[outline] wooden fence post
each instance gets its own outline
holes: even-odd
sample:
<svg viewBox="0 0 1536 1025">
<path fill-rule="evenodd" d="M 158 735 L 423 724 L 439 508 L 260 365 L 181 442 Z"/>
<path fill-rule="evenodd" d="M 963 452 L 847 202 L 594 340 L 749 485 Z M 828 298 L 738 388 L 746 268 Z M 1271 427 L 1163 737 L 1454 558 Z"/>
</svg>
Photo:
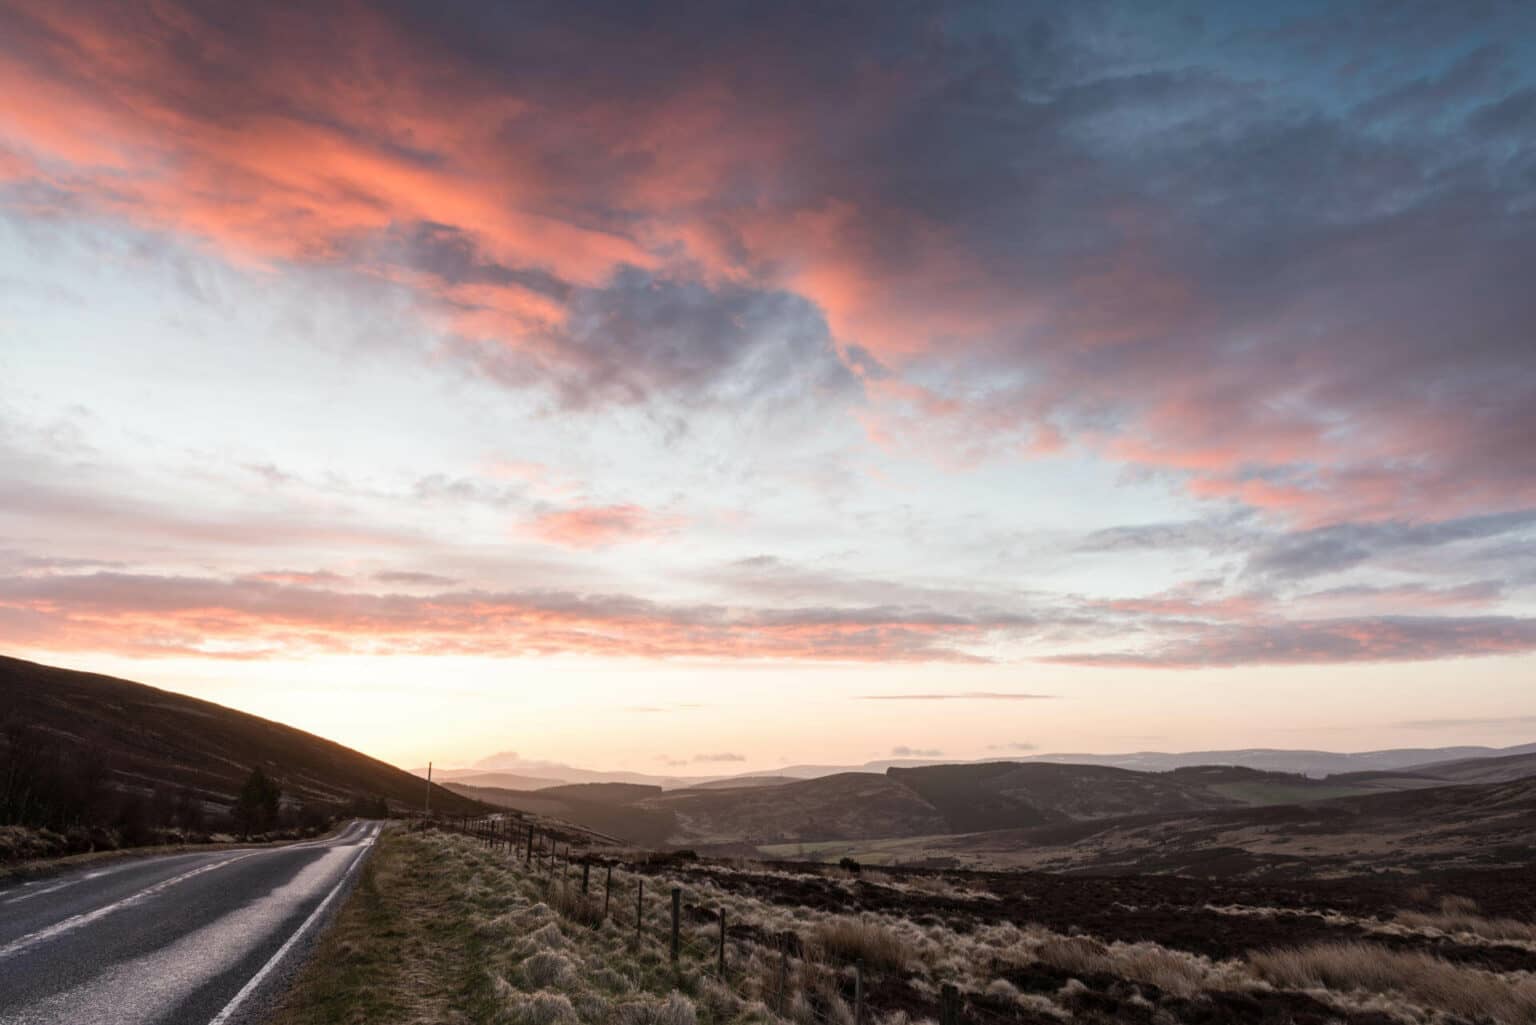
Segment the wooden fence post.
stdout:
<svg viewBox="0 0 1536 1025">
<path fill-rule="evenodd" d="M 612 864 L 607 864 L 603 908 L 603 919 L 606 920 L 609 913 L 609 905 L 612 886 Z"/>
<path fill-rule="evenodd" d="M 680 911 L 681 891 L 679 887 L 673 887 L 671 892 L 672 902 L 671 929 L 671 960 L 675 965 L 679 959 L 680 927 Z"/>
<path fill-rule="evenodd" d="M 952 984 L 944 984 L 941 990 L 941 1004 L 940 1008 L 941 1020 L 941 1025 L 959 1025 L 959 996 L 957 988 Z"/>
<path fill-rule="evenodd" d="M 723 906 L 719 910 L 719 941 L 717 971 L 718 977 L 723 981 L 725 977 L 726 943 L 726 923 L 725 910 Z"/>
<path fill-rule="evenodd" d="M 584 896 L 588 894 L 589 890 L 590 861 L 584 860 L 583 865 L 581 888 L 581 892 Z"/>
<path fill-rule="evenodd" d="M 528 832 L 527 849 L 525 860 L 525 864 L 531 865 L 532 861 L 535 829 L 530 823 Z"/>
<path fill-rule="evenodd" d="M 644 882 L 642 877 L 637 880 L 637 901 L 636 924 L 636 938 L 637 942 L 641 939 L 643 918 L 643 894 Z"/>
</svg>

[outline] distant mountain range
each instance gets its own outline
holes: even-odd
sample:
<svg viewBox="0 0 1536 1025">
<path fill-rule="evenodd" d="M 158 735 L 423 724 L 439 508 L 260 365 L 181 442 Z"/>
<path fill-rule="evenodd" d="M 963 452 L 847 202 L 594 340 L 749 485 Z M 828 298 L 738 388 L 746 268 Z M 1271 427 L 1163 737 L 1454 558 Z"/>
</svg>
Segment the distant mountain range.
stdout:
<svg viewBox="0 0 1536 1025">
<path fill-rule="evenodd" d="M 1014 757 L 1010 762 L 1091 765 L 1148 772 L 1163 772 L 1195 766 L 1220 765 L 1322 778 L 1347 773 L 1405 771 L 1440 764 L 1536 753 L 1536 742 L 1502 748 L 1471 746 L 1390 749 L 1353 753 L 1298 749 L 1235 749 L 1175 753 L 1139 752 L 1120 754 L 1059 753 Z M 883 773 L 892 768 L 911 768 L 951 764 L 987 764 L 991 759 L 963 762 L 932 758 L 898 758 L 870 761 L 859 765 L 801 764 L 737 775 L 667 775 L 585 769 L 557 762 L 522 759 L 509 751 L 483 759 L 473 767 L 435 771 L 434 779 L 474 786 L 526 790 L 585 783 L 629 783 L 673 789 L 713 786 L 756 785 L 819 778 L 852 772 Z"/>
<path fill-rule="evenodd" d="M 687 846 L 743 854 L 774 845 L 928 837 L 1050 827 L 1152 815 L 1181 816 L 1283 805 L 1311 805 L 1343 798 L 1364 798 L 1471 783 L 1485 784 L 1536 777 L 1535 753 L 1333 775 L 1325 778 L 1225 765 L 1200 765 L 1153 772 L 1107 766 L 1024 761 L 892 767 L 883 772 L 843 772 L 811 779 L 755 778 L 737 787 L 724 780 L 682 789 L 631 783 L 583 783 L 521 791 L 452 781 L 445 785 L 462 795 L 494 805 L 561 819 L 643 846 Z"/>
</svg>

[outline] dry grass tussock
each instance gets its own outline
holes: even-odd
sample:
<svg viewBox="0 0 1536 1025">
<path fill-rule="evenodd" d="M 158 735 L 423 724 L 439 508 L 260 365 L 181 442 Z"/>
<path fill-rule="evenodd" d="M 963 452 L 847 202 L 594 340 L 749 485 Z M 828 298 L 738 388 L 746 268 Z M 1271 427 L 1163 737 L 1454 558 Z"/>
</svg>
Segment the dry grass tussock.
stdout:
<svg viewBox="0 0 1536 1025">
<path fill-rule="evenodd" d="M 1250 988 L 1252 981 L 1239 962 L 1216 962 L 1198 955 L 1171 949 L 1150 942 L 1106 944 L 1088 937 L 1051 936 L 1033 949 L 1034 959 L 1066 971 L 1081 974 L 1106 973 L 1149 985 L 1176 996 L 1190 998 L 1205 991 Z"/>
<path fill-rule="evenodd" d="M 815 926 L 810 938 L 816 948 L 829 960 L 847 963 L 860 961 L 873 968 L 902 971 L 916 959 L 908 939 L 872 920 L 845 917 L 822 922 Z"/>
<path fill-rule="evenodd" d="M 577 886 L 526 871 L 523 865 L 462 838 L 429 833 L 390 837 L 377 867 L 390 870 L 394 885 L 378 892 L 381 899 L 422 886 L 436 920 L 462 923 L 462 941 L 443 947 L 444 959 L 421 969 L 464 988 L 452 1006 L 475 1008 L 461 1019 L 469 1025 L 852 1025 L 852 963 L 864 962 L 866 985 L 936 1001 L 940 985 L 953 982 L 966 995 L 1008 1002 L 1029 1020 L 1068 1020 L 1082 984 L 1071 980 L 1055 994 L 1027 993 L 1001 978 L 1013 966 L 1047 965 L 1083 980 L 1116 977 L 1122 1003 L 1165 1017 L 1173 1011 L 1155 1005 L 1158 995 L 1195 1001 L 1206 993 L 1244 991 L 1259 997 L 1273 989 L 1303 989 L 1340 1011 L 1379 1012 L 1405 1022 L 1444 1025 L 1450 1015 L 1468 1021 L 1536 1025 L 1536 977 L 1516 973 L 1499 975 L 1446 962 L 1433 956 L 1358 943 L 1330 944 L 1219 961 L 1148 942 L 1108 942 L 1005 920 L 956 928 L 933 916 L 921 920 L 879 912 L 850 914 L 776 903 L 771 885 L 752 892 L 724 888 L 721 877 L 696 870 L 644 877 L 644 938 L 635 939 L 635 876 L 615 871 L 614 919 L 601 920 L 601 889 L 583 900 Z M 1523 932 L 1529 925 L 1479 918 L 1475 907 L 1455 902 L 1417 911 L 1419 929 L 1456 927 L 1479 936 Z M 412 945 L 416 920 L 380 918 L 348 933 L 348 940 L 366 947 L 391 934 Z M 673 885 L 681 887 L 685 910 L 680 967 L 669 961 L 666 939 Z M 699 912 L 724 911 L 732 929 L 724 980 L 713 975 L 718 925 Z M 780 993 L 781 959 L 771 938 L 788 929 L 800 936 L 805 950 L 787 960 L 787 984 Z M 911 1009 L 881 1014 L 878 1003 L 867 1025 L 924 1025 Z M 1409 936 L 1408 924 L 1376 922 L 1382 929 Z M 375 960 L 393 973 L 394 956 Z M 1232 914 L 1257 913 L 1263 909 L 1232 908 Z"/>
<path fill-rule="evenodd" d="M 1258 975 L 1274 985 L 1298 989 L 1323 989 L 1348 993 L 1393 993 L 1416 1005 L 1475 1020 L 1531 1025 L 1536 1022 L 1536 979 L 1528 975 L 1500 975 L 1455 965 L 1423 952 L 1393 950 L 1363 942 L 1323 943 L 1303 948 L 1251 954 L 1249 963 Z"/>
<path fill-rule="evenodd" d="M 1482 916 L 1475 902 L 1463 897 L 1446 897 L 1441 900 L 1438 912 L 1400 911 L 1393 920 L 1397 923 L 1412 928 L 1437 930 L 1446 934 L 1466 936 L 1487 941 L 1536 942 L 1536 925 L 1518 920 L 1503 918 L 1490 919 Z"/>
</svg>

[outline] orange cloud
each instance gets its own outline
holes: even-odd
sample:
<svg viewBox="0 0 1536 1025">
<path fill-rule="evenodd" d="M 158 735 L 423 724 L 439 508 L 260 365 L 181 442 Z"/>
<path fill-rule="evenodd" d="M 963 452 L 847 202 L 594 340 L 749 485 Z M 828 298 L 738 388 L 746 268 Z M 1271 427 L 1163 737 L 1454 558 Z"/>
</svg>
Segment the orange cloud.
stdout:
<svg viewBox="0 0 1536 1025">
<path fill-rule="evenodd" d="M 933 21 L 893 11 L 875 34 L 787 14 L 739 26 L 498 20 L 495 13 L 413 20 L 358 4 L 289 11 L 251 4 L 236 12 L 167 2 L 144 9 L 65 0 L 7 10 L 0 40 L 0 182 L 41 184 L 64 205 L 199 239 L 244 264 L 331 263 L 407 285 L 442 329 L 479 347 L 550 354 L 567 342 L 570 288 L 605 288 L 624 267 L 798 295 L 816 306 L 843 350 L 871 353 L 888 374 L 865 376 L 869 437 L 907 451 L 915 439 L 950 464 L 1057 451 L 1070 439 L 1128 463 L 1177 475 L 1197 497 L 1254 505 L 1303 524 L 1510 509 L 1536 504 L 1525 293 L 1509 285 L 1531 261 L 1526 234 L 1507 229 L 1507 204 L 1474 172 L 1457 207 L 1427 193 L 1391 217 L 1306 221 L 1306 202 L 1333 201 L 1296 183 L 1298 221 L 1271 247 L 1199 152 L 1144 175 L 1141 154 L 1081 142 L 1102 117 L 1138 103 L 1121 78 L 1024 85 L 1012 60 L 959 44 Z M 379 257 L 377 242 L 405 225 L 447 226 L 496 274 L 457 276 Z M 1243 183 L 1315 161 L 1267 159 L 1232 172 Z M 1356 159 L 1319 117 L 1317 145 L 1335 144 L 1343 170 Z M 1231 149 L 1271 137 L 1262 119 L 1249 139 L 1233 124 Z M 484 25 L 507 32 L 490 44 L 475 35 Z M 573 54 L 594 73 L 570 76 Z M 600 355 L 622 366 L 622 345 Z"/>
<path fill-rule="evenodd" d="M 313 653 L 539 655 L 568 653 L 630 658 L 730 658 L 877 662 L 978 661 L 971 648 L 1026 627 L 1015 617 L 970 618 L 927 611 L 877 608 L 739 609 L 708 605 L 668 605 L 620 595 L 590 595 L 548 591 L 510 592 L 451 591 L 427 595 L 362 593 L 266 581 L 94 573 L 0 580 L 0 642 L 13 647 L 52 651 L 100 651 L 140 657 L 178 656 L 224 658 L 295 657 Z"/>
<path fill-rule="evenodd" d="M 535 518 L 527 528 L 536 536 L 551 543 L 573 548 L 588 549 L 658 537 L 675 531 L 684 523 L 680 518 L 658 514 L 636 505 L 621 504 L 604 506 L 577 507 L 546 513 Z"/>
</svg>

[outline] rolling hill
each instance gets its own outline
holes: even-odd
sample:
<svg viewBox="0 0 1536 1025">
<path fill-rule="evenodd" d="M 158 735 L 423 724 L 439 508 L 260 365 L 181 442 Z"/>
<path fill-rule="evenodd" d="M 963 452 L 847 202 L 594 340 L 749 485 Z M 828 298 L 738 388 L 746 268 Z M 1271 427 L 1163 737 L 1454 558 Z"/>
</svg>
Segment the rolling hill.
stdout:
<svg viewBox="0 0 1536 1025">
<path fill-rule="evenodd" d="M 1536 777 L 1510 782 L 1453 786 L 1332 799 L 1313 803 L 1205 811 L 1192 814 L 1155 814 L 967 834 L 820 845 L 815 854 L 825 859 L 848 855 L 868 862 L 1102 874 L 1175 874 L 1200 877 L 1313 878 L 1385 871 L 1402 872 L 1523 866 L 1536 859 Z M 764 852 L 792 858 L 803 852 L 786 844 Z"/>
<path fill-rule="evenodd" d="M 1408 771 L 1427 778 L 1462 783 L 1479 783 L 1506 782 L 1536 776 L 1536 752 L 1495 757 L 1485 757 L 1453 761 L 1438 762 L 1412 767 Z"/>
<path fill-rule="evenodd" d="M 1150 813 L 1183 813 L 1371 793 L 1370 786 L 1343 786 L 1300 776 L 1223 766 L 1198 767 L 1166 773 L 1146 773 L 1106 767 L 1007 762 L 890 768 L 886 773 L 852 772 L 810 779 L 732 787 L 719 783 L 683 789 L 620 783 L 564 785 L 528 791 L 473 787 L 455 781 L 445 784 L 463 795 L 504 807 L 559 818 L 639 844 L 714 847 L 921 836 L 1014 829 Z"/>
<path fill-rule="evenodd" d="M 506 772 L 472 772 L 468 774 L 458 771 L 433 772 L 434 781 L 445 784 L 451 783 L 474 787 L 490 787 L 514 790 L 532 791 L 568 785 L 569 781 L 530 776 Z M 413 773 L 424 779 L 427 771 L 423 769 Z"/>
<path fill-rule="evenodd" d="M 1503 748 L 1472 746 L 1388 749 L 1348 753 L 1300 749 L 1229 749 L 1177 753 L 1141 752 L 1122 754 L 1042 754 L 1023 757 L 1019 761 L 1043 761 L 1066 764 L 1100 765 L 1153 772 L 1164 772 L 1195 766 L 1222 765 L 1319 777 L 1344 773 L 1406 769 L 1453 760 L 1536 753 L 1536 743 Z"/>
<path fill-rule="evenodd" d="M 906 835 L 945 830 L 945 822 L 935 809 L 907 787 L 880 774 L 848 773 L 771 787 L 663 789 L 625 784 L 586 784 L 524 792 L 465 787 L 457 783 L 446 784 L 466 796 L 503 807 L 561 819 L 647 846 L 726 845 L 761 842 Z"/>
<path fill-rule="evenodd" d="M 395 809 L 421 808 L 428 786 L 412 774 L 324 738 L 223 706 L 133 682 L 0 656 L 0 745 L 9 745 L 10 733 L 54 746 L 69 760 L 99 759 L 113 788 L 149 794 L 158 788 L 190 789 L 206 801 L 227 805 L 256 765 L 282 783 L 286 797 L 309 802 L 343 805 L 356 796 L 386 798 Z M 477 803 L 436 785 L 432 789 L 433 809 L 449 813 L 473 813 Z"/>
<path fill-rule="evenodd" d="M 1305 776 L 1315 779 L 1373 773 L 1408 773 L 1410 779 L 1416 771 L 1444 763 L 1536 753 L 1536 743 L 1500 748 L 1473 746 L 1389 749 L 1350 753 L 1287 749 L 1231 749 L 1175 753 L 1160 752 L 1031 754 L 1014 757 L 1012 763 L 1085 765 L 1163 773 L 1189 768 L 1224 767 Z M 627 771 L 591 770 L 557 762 L 524 759 L 509 751 L 483 759 L 471 768 L 439 768 L 433 777 L 440 781 L 529 791 L 564 784 L 614 782 L 659 786 L 665 789 L 729 788 L 818 778 L 846 773 L 884 773 L 893 768 L 904 769 L 949 765 L 981 765 L 996 760 L 957 761 L 932 758 L 888 758 L 856 764 L 796 764 L 769 771 L 760 770 L 736 776 L 669 776 Z M 1346 779 L 1335 784 L 1348 789 L 1357 783 Z M 425 768 L 411 770 L 425 777 Z"/>
</svg>

